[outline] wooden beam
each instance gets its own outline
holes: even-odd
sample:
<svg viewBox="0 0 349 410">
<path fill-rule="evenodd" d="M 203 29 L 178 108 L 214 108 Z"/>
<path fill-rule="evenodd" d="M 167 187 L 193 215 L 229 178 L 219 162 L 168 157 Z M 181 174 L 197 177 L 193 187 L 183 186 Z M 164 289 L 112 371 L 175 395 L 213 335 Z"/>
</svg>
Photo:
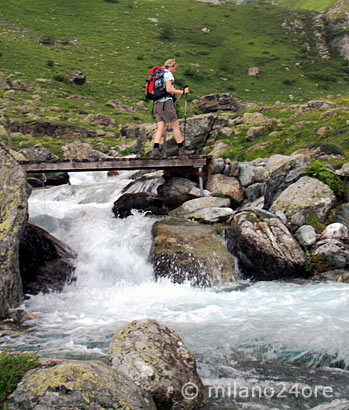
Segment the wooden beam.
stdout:
<svg viewBox="0 0 349 410">
<path fill-rule="evenodd" d="M 69 161 L 45 162 L 20 162 L 21 165 L 27 173 L 63 172 L 77 172 L 92 171 L 115 170 L 126 170 L 149 169 L 164 169 L 176 167 L 190 167 L 195 168 L 206 167 L 212 158 L 208 156 L 191 156 L 189 157 L 170 157 L 166 159 L 131 158 L 123 158 L 105 159 L 97 161 Z"/>
</svg>

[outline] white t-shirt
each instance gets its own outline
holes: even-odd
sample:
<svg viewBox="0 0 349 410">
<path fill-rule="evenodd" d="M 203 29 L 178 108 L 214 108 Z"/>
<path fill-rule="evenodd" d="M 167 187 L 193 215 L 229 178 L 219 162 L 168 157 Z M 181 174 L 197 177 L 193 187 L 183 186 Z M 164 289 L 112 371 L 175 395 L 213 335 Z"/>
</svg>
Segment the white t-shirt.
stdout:
<svg viewBox="0 0 349 410">
<path fill-rule="evenodd" d="M 174 77 L 172 73 L 169 70 L 165 69 L 164 72 L 164 79 L 165 85 L 167 81 L 171 81 L 171 84 L 175 83 L 174 82 Z M 158 102 L 163 102 L 172 99 L 172 97 L 170 96 L 165 96 L 160 99 L 155 101 L 155 103 Z"/>
</svg>

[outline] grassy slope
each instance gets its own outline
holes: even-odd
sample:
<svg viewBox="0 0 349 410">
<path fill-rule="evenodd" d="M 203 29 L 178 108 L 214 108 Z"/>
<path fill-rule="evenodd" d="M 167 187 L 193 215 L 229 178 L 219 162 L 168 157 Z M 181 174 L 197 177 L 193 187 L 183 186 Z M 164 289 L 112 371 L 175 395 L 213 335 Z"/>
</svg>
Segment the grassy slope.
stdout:
<svg viewBox="0 0 349 410">
<path fill-rule="evenodd" d="M 333 6 L 335 2 L 335 0 L 277 0 L 278 3 L 297 10 L 303 9 L 306 10 L 310 10 L 320 12 L 325 10 Z"/>
<path fill-rule="evenodd" d="M 67 122 L 80 125 L 87 114 L 101 112 L 116 118 L 114 133 L 118 135 L 118 126 L 124 122 L 153 121 L 149 112 L 133 115 L 119 114 L 104 105 L 107 100 L 117 98 L 130 105 L 143 98 L 144 83 L 147 69 L 174 55 L 179 64 L 176 76 L 177 86 L 190 85 L 191 91 L 190 98 L 216 92 L 229 92 L 243 100 L 269 104 L 277 100 L 288 101 L 290 93 L 297 102 L 344 92 L 348 89 L 348 63 L 335 55 L 330 62 L 324 61 L 318 55 L 310 28 L 303 37 L 297 32 L 290 32 L 280 28 L 283 22 L 298 19 L 310 26 L 311 15 L 305 11 L 294 11 L 262 2 L 239 6 L 229 3 L 218 6 L 187 0 L 139 1 L 123 0 L 113 3 L 102 0 L 30 0 L 8 0 L 6 6 L 0 10 L 0 69 L 13 75 L 12 79 L 17 79 L 37 88 L 31 92 L 18 92 L 11 96 L 14 106 L 7 109 L 7 113 L 10 118 L 26 119 L 14 104 L 25 104 L 36 92 L 42 99 L 29 107 L 43 119 L 50 118 L 50 122 Z M 63 75 L 79 70 L 87 74 L 87 86 L 75 87 L 58 81 Z M 64 97 L 71 94 L 93 97 L 93 102 L 68 99 Z M 261 74 L 255 78 L 247 76 L 249 66 L 258 66 Z M 53 80 L 51 84 L 36 84 L 35 79 L 40 77 Z M 58 153 L 60 142 L 52 141 L 46 145 Z M 116 143 L 114 138 L 100 138 L 110 146 Z M 53 105 L 59 106 L 59 116 L 49 108 Z M 305 40 L 310 44 L 311 50 L 307 51 L 304 45 Z M 246 142 L 241 141 L 241 147 L 245 153 Z M 29 145 L 40 141 L 31 138 Z M 233 150 L 232 156 L 243 155 Z M 208 28 L 210 33 L 202 32 L 203 27 Z M 15 138 L 15 147 L 21 140 Z M 156 18 L 158 23 L 148 20 Z"/>
</svg>

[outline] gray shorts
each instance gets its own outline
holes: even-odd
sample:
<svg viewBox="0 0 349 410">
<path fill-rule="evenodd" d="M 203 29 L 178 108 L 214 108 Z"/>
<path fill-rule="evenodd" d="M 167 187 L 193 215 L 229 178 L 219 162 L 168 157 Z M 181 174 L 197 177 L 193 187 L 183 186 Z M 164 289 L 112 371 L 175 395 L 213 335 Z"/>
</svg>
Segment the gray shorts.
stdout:
<svg viewBox="0 0 349 410">
<path fill-rule="evenodd" d="M 154 113 L 157 122 L 162 122 L 171 123 L 177 120 L 177 114 L 172 100 L 167 100 L 163 102 L 158 102 L 154 103 Z"/>
</svg>

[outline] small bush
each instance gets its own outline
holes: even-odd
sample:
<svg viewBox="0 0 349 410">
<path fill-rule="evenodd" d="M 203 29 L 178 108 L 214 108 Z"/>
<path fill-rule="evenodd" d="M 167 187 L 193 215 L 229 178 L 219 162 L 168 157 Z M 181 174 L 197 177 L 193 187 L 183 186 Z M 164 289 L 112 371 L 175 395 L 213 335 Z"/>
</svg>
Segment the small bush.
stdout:
<svg viewBox="0 0 349 410">
<path fill-rule="evenodd" d="M 54 45 L 55 43 L 55 39 L 52 37 L 47 35 L 43 35 L 42 39 L 41 39 L 40 43 L 44 45 Z"/>
<path fill-rule="evenodd" d="M 174 31 L 172 26 L 166 23 L 160 26 L 160 30 L 159 35 L 160 40 L 168 41 L 172 39 L 173 33 Z"/>
<path fill-rule="evenodd" d="M 17 385 L 26 372 L 33 368 L 37 366 L 37 354 L 34 355 L 27 353 L 9 354 L 5 349 L 0 352 L 0 409 L 9 394 L 10 394 L 15 390 Z"/>
<path fill-rule="evenodd" d="M 112 3 L 119 3 L 119 0 L 104 0 L 105 2 Z"/>
<path fill-rule="evenodd" d="M 320 254 L 315 254 L 309 257 L 306 264 L 306 271 L 312 275 L 316 275 L 320 273 L 328 271 L 333 269 L 332 265 L 331 265 L 327 259 L 324 254 L 318 253 Z"/>
<path fill-rule="evenodd" d="M 52 60 L 48 60 L 47 62 L 47 66 L 51 68 L 54 66 L 54 62 Z"/>
<path fill-rule="evenodd" d="M 66 80 L 67 79 L 63 76 L 65 75 L 57 74 L 53 76 L 53 79 L 56 81 L 61 82 L 65 82 Z"/>
<path fill-rule="evenodd" d="M 317 160 L 312 163 L 308 165 L 304 172 L 304 173 L 309 175 L 317 179 L 326 184 L 330 187 L 337 197 L 343 197 L 345 193 L 346 188 L 344 182 L 336 175 L 329 170 L 323 163 Z"/>
<path fill-rule="evenodd" d="M 295 84 L 295 80 L 289 79 L 284 79 L 283 82 L 283 84 L 287 85 L 291 85 Z"/>
</svg>

